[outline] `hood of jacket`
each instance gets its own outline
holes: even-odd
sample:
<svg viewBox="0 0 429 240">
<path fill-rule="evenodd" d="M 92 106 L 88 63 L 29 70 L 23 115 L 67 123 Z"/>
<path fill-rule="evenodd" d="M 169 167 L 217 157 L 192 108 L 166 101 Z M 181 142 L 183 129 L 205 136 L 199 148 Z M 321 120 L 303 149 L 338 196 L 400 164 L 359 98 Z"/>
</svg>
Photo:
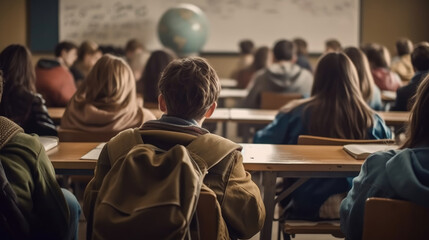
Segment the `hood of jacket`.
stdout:
<svg viewBox="0 0 429 240">
<path fill-rule="evenodd" d="M 390 159 L 386 164 L 386 172 L 388 179 L 396 194 L 405 200 L 413 201 L 423 206 L 429 206 L 429 148 L 416 148 L 414 149 L 406 149 L 400 152 Z"/>
<path fill-rule="evenodd" d="M 281 88 L 286 88 L 296 83 L 300 76 L 302 72 L 302 68 L 295 64 L 290 62 L 283 62 L 279 63 L 276 63 L 267 68 L 266 73 L 265 71 L 266 79 L 268 79 L 274 84 L 280 87 Z"/>
<path fill-rule="evenodd" d="M 40 59 L 37 63 L 37 68 L 46 69 L 50 69 L 61 66 L 59 62 L 57 60 L 51 59 Z"/>
</svg>

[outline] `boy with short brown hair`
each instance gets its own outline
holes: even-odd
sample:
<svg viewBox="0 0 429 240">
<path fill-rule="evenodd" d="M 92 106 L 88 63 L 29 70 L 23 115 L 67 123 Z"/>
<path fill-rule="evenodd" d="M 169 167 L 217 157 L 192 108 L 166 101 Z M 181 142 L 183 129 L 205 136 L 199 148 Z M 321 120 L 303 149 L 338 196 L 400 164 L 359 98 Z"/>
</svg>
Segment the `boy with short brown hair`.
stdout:
<svg viewBox="0 0 429 240">
<path fill-rule="evenodd" d="M 88 220 L 89 237 L 91 237 L 91 227 L 97 194 L 106 175 L 109 171 L 114 162 L 109 153 L 114 152 L 122 152 L 126 155 L 133 146 L 119 139 L 133 138 L 136 144 L 142 143 L 154 145 L 159 148 L 167 150 L 177 144 L 186 146 L 198 137 L 210 133 L 201 126 L 205 118 L 211 116 L 217 106 L 216 102 L 220 91 L 220 85 L 218 77 L 215 71 L 204 59 L 195 57 L 175 60 L 168 65 L 162 74 L 159 84 L 160 93 L 159 98 L 159 107 L 165 114 L 158 120 L 146 122 L 140 129 L 126 130 L 108 142 L 102 151 L 97 164 L 96 174 L 85 191 L 84 212 Z M 239 147 L 227 155 L 209 170 L 204 180 L 204 188 L 215 193 L 219 204 L 218 229 L 218 239 L 250 238 L 262 228 L 265 217 L 265 208 L 258 188 L 251 178 L 250 174 L 244 170 L 243 160 Z M 206 144 L 200 148 L 211 150 L 217 146 Z M 217 145 L 230 144 L 230 140 L 222 139 Z"/>
</svg>

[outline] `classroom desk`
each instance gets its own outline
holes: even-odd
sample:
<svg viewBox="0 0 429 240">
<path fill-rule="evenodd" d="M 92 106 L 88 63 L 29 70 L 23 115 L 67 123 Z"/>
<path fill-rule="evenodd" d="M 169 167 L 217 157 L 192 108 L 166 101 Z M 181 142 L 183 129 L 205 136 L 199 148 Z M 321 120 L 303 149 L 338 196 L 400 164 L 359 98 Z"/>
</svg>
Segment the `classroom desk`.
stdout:
<svg viewBox="0 0 429 240">
<path fill-rule="evenodd" d="M 308 178 L 321 177 L 341 177 L 356 176 L 359 172 L 363 161 L 356 160 L 343 151 L 341 146 L 316 146 L 294 145 L 247 144 L 241 144 L 243 147 L 243 162 L 246 170 L 262 172 L 264 193 L 263 197 L 266 210 L 266 219 L 264 223 L 264 227 L 261 232 L 261 239 L 271 239 L 272 224 L 275 206 L 280 200 L 275 194 L 276 177 L 292 177 L 301 179 L 298 183 L 303 184 Z M 58 174 L 77 174 L 92 175 L 96 164 L 96 160 L 80 160 L 80 157 L 96 147 L 99 143 L 70 143 L 60 142 L 57 147 L 47 152 L 52 163 Z M 299 186 L 294 184 L 294 189 Z M 292 192 L 291 188 L 288 192 Z"/>
<path fill-rule="evenodd" d="M 58 108 L 53 108 L 49 107 L 51 108 L 46 108 L 48 109 L 48 113 L 49 115 L 56 125 L 60 125 L 61 119 L 64 113 L 65 109 L 66 108 L 56 107 Z"/>
<path fill-rule="evenodd" d="M 222 88 L 233 88 L 237 87 L 238 83 L 237 84 L 237 80 L 233 79 L 225 78 L 220 78 L 220 83 Z"/>
</svg>

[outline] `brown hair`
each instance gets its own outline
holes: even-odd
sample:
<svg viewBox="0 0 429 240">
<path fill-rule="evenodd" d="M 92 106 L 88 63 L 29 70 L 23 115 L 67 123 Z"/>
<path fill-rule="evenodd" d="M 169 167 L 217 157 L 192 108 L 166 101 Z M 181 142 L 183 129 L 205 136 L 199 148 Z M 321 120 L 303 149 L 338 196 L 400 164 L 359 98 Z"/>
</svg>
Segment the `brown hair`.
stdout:
<svg viewBox="0 0 429 240">
<path fill-rule="evenodd" d="M 168 114 L 185 119 L 191 119 L 198 120 L 202 119 L 212 104 L 217 101 L 221 89 L 219 79 L 214 69 L 203 58 L 195 57 L 178 59 L 171 62 L 165 69 L 159 82 L 159 89 L 165 100 Z"/>
<path fill-rule="evenodd" d="M 307 123 L 309 134 L 319 136 L 340 138 L 347 139 L 365 139 L 367 136 L 367 129 L 373 125 L 373 112 L 365 102 L 359 89 L 359 82 L 356 70 L 350 59 L 343 53 L 328 53 L 321 58 L 316 68 L 312 90 L 312 98 L 307 106 L 305 110 L 307 116 L 312 118 Z"/>
<path fill-rule="evenodd" d="M 54 53 L 56 57 L 60 57 L 61 55 L 61 53 L 64 49 L 67 53 L 68 52 L 73 49 L 78 49 L 78 48 L 74 43 L 66 41 L 64 41 L 57 44 L 54 50 Z"/>
<path fill-rule="evenodd" d="M 159 50 L 152 52 L 147 62 L 140 81 L 137 83 L 142 85 L 143 93 L 144 102 L 157 103 L 158 101 L 159 90 L 158 89 L 158 83 L 162 72 L 168 64 L 176 58 L 174 52 L 166 50 Z"/>
<path fill-rule="evenodd" d="M 411 61 L 414 68 L 418 71 L 428 71 L 429 69 L 429 43 L 427 42 L 422 42 L 418 44 L 417 44 L 411 55 Z"/>
<path fill-rule="evenodd" d="M 401 148 L 415 148 L 420 144 L 429 142 L 429 124 L 428 126 L 429 118 L 429 75 L 427 75 L 420 84 L 414 97 L 415 98 L 415 102 L 412 108 L 409 126 L 407 130 L 407 138 L 405 142 Z"/>
<path fill-rule="evenodd" d="M 85 41 L 83 42 L 82 42 L 78 49 L 78 61 L 83 61 L 85 55 L 92 55 L 99 51 L 99 47 L 98 44 L 92 41 Z"/>
<path fill-rule="evenodd" d="M 247 40 L 243 40 L 239 42 L 240 52 L 242 54 L 250 54 L 252 53 L 254 49 L 254 45 L 253 41 L 246 39 Z"/>
<path fill-rule="evenodd" d="M 308 55 L 307 42 L 302 38 L 295 38 L 294 40 L 293 38 L 293 43 L 294 43 L 297 49 L 297 54 L 300 55 Z"/>
<path fill-rule="evenodd" d="M 145 50 L 145 46 L 137 39 L 130 39 L 126 44 L 125 48 L 125 52 L 133 52 L 137 50 L 138 49 L 140 49 Z"/>
<path fill-rule="evenodd" d="M 413 49 L 413 43 L 407 38 L 400 38 L 396 43 L 396 48 L 398 56 L 402 56 L 411 53 Z"/>
<path fill-rule="evenodd" d="M 253 70 L 257 71 L 258 70 L 262 69 L 268 66 L 268 63 L 270 55 L 270 50 L 268 47 L 264 46 L 262 47 L 260 47 L 255 51 L 254 56 L 253 62 L 251 66 Z"/>
<path fill-rule="evenodd" d="M 362 51 L 355 47 L 349 47 L 344 49 L 344 53 L 348 56 L 353 63 L 357 71 L 359 82 L 360 89 L 363 97 L 366 102 L 370 101 L 373 95 L 374 88 L 376 87 L 373 78 L 366 55 Z"/>
<path fill-rule="evenodd" d="M 366 55 L 370 64 L 371 69 L 380 68 L 388 68 L 390 67 L 391 59 L 390 54 L 387 48 L 384 46 L 374 43 L 370 44 L 366 44 L 362 49 L 362 50 Z"/>
<path fill-rule="evenodd" d="M 296 48 L 293 42 L 284 39 L 276 42 L 273 49 L 274 56 L 276 60 L 284 60 L 288 61 L 292 60 L 292 59 L 296 53 Z"/>
<path fill-rule="evenodd" d="M 77 102 L 82 103 L 89 103 L 107 105 L 114 103 L 122 103 L 136 100 L 135 85 L 135 80 L 132 71 L 126 62 L 122 59 L 106 53 L 103 57 L 98 60 L 86 79 L 79 87 L 75 95 Z"/>
<path fill-rule="evenodd" d="M 328 39 L 325 43 L 326 50 L 331 49 L 335 52 L 338 52 L 342 50 L 342 48 L 341 44 L 338 40 L 334 39 Z"/>
</svg>

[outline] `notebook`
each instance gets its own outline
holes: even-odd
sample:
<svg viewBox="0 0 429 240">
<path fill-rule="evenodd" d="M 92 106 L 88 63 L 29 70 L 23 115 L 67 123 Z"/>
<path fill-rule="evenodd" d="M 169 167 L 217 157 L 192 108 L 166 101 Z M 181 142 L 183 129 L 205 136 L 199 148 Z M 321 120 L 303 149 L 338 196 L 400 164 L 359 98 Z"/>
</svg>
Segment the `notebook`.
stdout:
<svg viewBox="0 0 429 240">
<path fill-rule="evenodd" d="M 397 145 L 375 144 L 349 144 L 343 146 L 344 151 L 346 152 L 356 159 L 361 160 L 365 159 L 370 155 L 373 153 L 380 151 L 385 151 L 395 149 L 399 148 L 398 147 Z"/>
<path fill-rule="evenodd" d="M 83 156 L 80 158 L 83 160 L 98 160 L 98 158 L 101 153 L 101 151 L 106 143 L 100 143 L 100 144 L 96 146 L 97 147 L 93 149 L 87 153 Z"/>
<path fill-rule="evenodd" d="M 40 143 L 44 146 L 45 150 L 46 151 L 47 151 L 57 146 L 59 141 L 58 137 L 50 136 L 39 136 L 39 139 Z"/>
</svg>

